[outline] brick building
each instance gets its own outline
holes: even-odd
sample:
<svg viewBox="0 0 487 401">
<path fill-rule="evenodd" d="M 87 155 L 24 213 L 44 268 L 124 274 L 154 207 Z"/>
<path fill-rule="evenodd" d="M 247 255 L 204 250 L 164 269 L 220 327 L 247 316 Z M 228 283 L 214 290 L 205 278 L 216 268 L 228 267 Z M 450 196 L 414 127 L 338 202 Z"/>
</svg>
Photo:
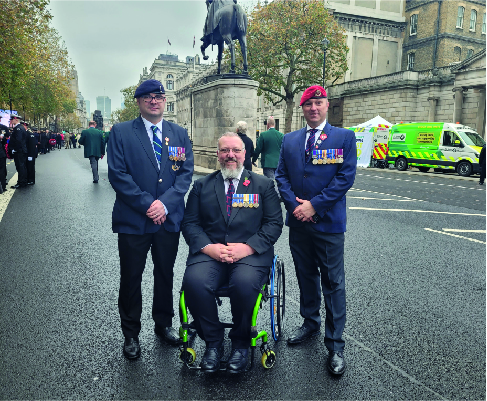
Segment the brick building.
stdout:
<svg viewBox="0 0 487 401">
<path fill-rule="evenodd" d="M 486 40 L 486 0 L 407 0 L 405 12 L 407 27 L 404 33 L 401 71 L 408 70 L 419 71 L 442 67 L 463 61 L 485 48 Z"/>
</svg>

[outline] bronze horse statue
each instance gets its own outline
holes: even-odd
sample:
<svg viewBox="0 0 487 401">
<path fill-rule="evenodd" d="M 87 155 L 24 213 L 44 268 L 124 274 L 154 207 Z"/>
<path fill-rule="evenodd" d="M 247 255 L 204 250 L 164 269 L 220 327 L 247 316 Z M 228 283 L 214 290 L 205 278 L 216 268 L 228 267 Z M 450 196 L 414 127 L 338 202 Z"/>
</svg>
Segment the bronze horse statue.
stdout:
<svg viewBox="0 0 487 401">
<path fill-rule="evenodd" d="M 243 74 L 248 74 L 246 34 L 247 32 L 247 17 L 241 6 L 236 4 L 236 0 L 206 0 L 208 11 L 207 19 L 205 24 L 204 35 L 201 39 L 203 43 L 201 46 L 201 52 L 205 61 L 209 58 L 205 53 L 205 49 L 210 45 L 218 45 L 218 70 L 217 74 L 221 74 L 221 62 L 225 42 L 230 49 L 231 57 L 231 66 L 230 73 L 235 75 L 235 45 L 234 40 L 239 40 L 243 59 Z"/>
</svg>

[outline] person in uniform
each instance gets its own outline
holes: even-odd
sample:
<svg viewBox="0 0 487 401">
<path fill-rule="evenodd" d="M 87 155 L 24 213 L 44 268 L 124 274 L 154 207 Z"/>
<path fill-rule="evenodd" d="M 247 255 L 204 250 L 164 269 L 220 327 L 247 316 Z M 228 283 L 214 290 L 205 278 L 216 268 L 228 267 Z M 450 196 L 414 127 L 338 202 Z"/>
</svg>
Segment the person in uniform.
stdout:
<svg viewBox="0 0 487 401">
<path fill-rule="evenodd" d="M 346 229 L 346 200 L 345 195 L 353 184 L 355 178 L 357 161 L 355 135 L 351 130 L 333 127 L 326 121 L 328 103 L 325 90 L 320 86 L 312 86 L 304 91 L 300 103 L 308 126 L 284 136 L 276 176 L 276 180 L 287 211 L 286 223 L 289 227 L 289 242 L 300 291 L 300 313 L 304 320 L 303 324 L 288 338 L 288 344 L 297 344 L 319 334 L 321 322 L 320 311 L 321 302 L 320 285 L 324 297 L 326 314 L 324 343 L 329 352 L 327 363 L 328 370 L 333 374 L 340 375 L 345 371 L 346 365 L 343 352 L 345 344 L 342 334 L 344 329 L 346 317 L 344 262 L 344 233 Z"/>
<path fill-rule="evenodd" d="M 7 191 L 7 184 L 6 180 L 7 174 L 7 165 L 6 163 L 7 159 L 7 155 L 5 147 L 7 140 L 9 136 L 9 130 L 7 126 L 0 124 L 0 188 L 2 192 Z"/>
<path fill-rule="evenodd" d="M 226 370 L 233 373 L 242 372 L 246 368 L 251 337 L 251 316 L 257 297 L 268 276 L 274 253 L 273 246 L 280 236 L 283 224 L 281 208 L 272 180 L 244 169 L 245 150 L 243 142 L 236 134 L 231 132 L 223 135 L 218 142 L 218 159 L 222 169 L 196 181 L 189 195 L 182 227 L 183 236 L 190 248 L 182 287 L 185 292 L 186 303 L 193 317 L 198 334 L 206 342 L 206 349 L 200 365 L 204 372 L 215 372 L 219 370 L 223 347 L 224 328 L 219 321 L 215 295 L 217 289 L 229 282 L 231 308 L 234 326 L 228 335 L 233 344 Z"/>
<path fill-rule="evenodd" d="M 21 123 L 21 118 L 17 115 L 11 115 L 11 126 L 14 128 L 9 142 L 9 151 L 12 153 L 18 175 L 18 183 L 10 187 L 14 189 L 22 188 L 27 186 L 27 176 L 26 161 L 27 147 L 26 143 L 27 135 L 25 129 Z"/>
<path fill-rule="evenodd" d="M 133 120 L 114 125 L 111 130 L 107 153 L 108 165 L 108 178 L 116 194 L 112 217 L 112 229 L 118 236 L 121 278 L 118 303 L 124 342 L 123 351 L 126 358 L 133 359 L 140 357 L 141 351 L 138 335 L 141 329 L 142 296 L 141 291 L 141 281 L 149 248 L 152 253 L 154 282 L 152 317 L 155 323 L 155 334 L 172 345 L 180 344 L 178 332 L 172 327 L 173 309 L 173 269 L 178 249 L 181 222 L 184 214 L 184 199 L 192 180 L 194 165 L 191 143 L 185 129 L 162 118 L 166 102 L 165 91 L 160 81 L 152 79 L 143 82 L 134 93 L 141 115 Z"/>
<path fill-rule="evenodd" d="M 105 153 L 105 148 L 103 140 L 103 135 L 101 131 L 96 129 L 96 121 L 89 121 L 89 129 L 82 131 L 81 136 L 79 143 L 84 146 L 84 157 L 89 159 L 92 171 L 93 177 L 93 183 L 97 184 L 99 180 L 98 167 L 98 160 L 104 157 Z"/>
<path fill-rule="evenodd" d="M 263 174 L 269 178 L 275 180 L 275 173 L 279 160 L 280 151 L 284 134 L 275 129 L 275 120 L 273 116 L 269 116 L 267 119 L 267 130 L 261 133 L 257 141 L 255 150 L 252 157 L 252 162 L 255 163 L 261 154 L 261 165 L 263 169 Z"/>
<path fill-rule="evenodd" d="M 35 185 L 35 160 L 37 156 L 37 143 L 38 141 L 34 133 L 29 128 L 27 123 L 23 123 L 26 129 L 26 145 L 27 151 L 26 158 L 27 180 L 27 185 Z"/>
</svg>

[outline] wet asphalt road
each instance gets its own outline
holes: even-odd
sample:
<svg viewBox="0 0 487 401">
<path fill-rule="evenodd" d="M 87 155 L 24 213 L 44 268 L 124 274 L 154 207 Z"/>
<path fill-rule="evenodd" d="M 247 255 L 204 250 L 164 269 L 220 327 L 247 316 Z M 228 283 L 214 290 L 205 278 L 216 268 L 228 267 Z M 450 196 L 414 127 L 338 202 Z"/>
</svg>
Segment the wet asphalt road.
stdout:
<svg viewBox="0 0 487 401">
<path fill-rule="evenodd" d="M 125 361 L 121 351 L 122 340 L 117 309 L 118 273 L 117 237 L 111 231 L 111 215 L 114 193 L 107 179 L 106 159 L 100 162 L 100 184 L 93 184 L 88 160 L 83 159 L 83 149 L 62 150 L 38 158 L 36 185 L 14 193 L 0 224 L 0 241 L 3 252 L 0 268 L 0 399 L 426 399 L 485 399 L 486 390 L 485 363 L 485 269 L 485 189 L 474 180 L 366 169 L 359 170 L 355 184 L 348 196 L 348 231 L 346 235 L 347 324 L 345 328 L 347 371 L 340 379 L 330 377 L 325 366 L 327 355 L 322 336 L 295 347 L 269 341 L 278 358 L 274 369 L 264 370 L 257 359 L 253 370 L 235 377 L 222 372 L 212 375 L 186 369 L 177 359 L 178 350 L 160 342 L 154 334 L 150 312 L 152 285 L 151 262 L 149 257 L 143 283 L 142 357 L 136 361 Z M 288 231 L 285 227 L 275 249 L 284 261 L 286 272 L 286 333 L 300 324 L 297 283 L 288 246 Z M 174 300 L 176 306 L 188 248 L 181 237 L 175 272 Z M 268 303 L 259 315 L 259 329 L 269 330 Z M 198 362 L 204 350 L 202 342 L 197 338 L 194 345 Z M 229 307 L 225 303 L 221 310 L 223 320 L 229 320 Z M 462 232 L 449 230 L 480 230 L 484 232 Z M 173 324 L 178 325 L 177 309 Z"/>
</svg>

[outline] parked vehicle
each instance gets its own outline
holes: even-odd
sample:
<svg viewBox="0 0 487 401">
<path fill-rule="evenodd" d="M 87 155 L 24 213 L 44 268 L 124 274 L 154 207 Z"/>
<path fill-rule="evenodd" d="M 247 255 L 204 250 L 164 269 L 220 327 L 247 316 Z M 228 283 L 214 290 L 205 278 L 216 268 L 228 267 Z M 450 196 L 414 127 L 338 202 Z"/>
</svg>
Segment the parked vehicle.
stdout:
<svg viewBox="0 0 487 401">
<path fill-rule="evenodd" d="M 480 173 L 479 158 L 480 151 L 485 142 L 472 128 L 459 124 L 432 122 L 418 123 L 397 124 L 390 128 L 389 143 L 389 150 L 386 160 L 389 164 L 393 163 L 399 171 L 404 171 L 410 166 L 415 166 L 421 171 L 426 172 L 433 168 L 437 171 L 439 170 L 456 171 L 459 175 L 467 177 L 474 173 Z"/>
</svg>

